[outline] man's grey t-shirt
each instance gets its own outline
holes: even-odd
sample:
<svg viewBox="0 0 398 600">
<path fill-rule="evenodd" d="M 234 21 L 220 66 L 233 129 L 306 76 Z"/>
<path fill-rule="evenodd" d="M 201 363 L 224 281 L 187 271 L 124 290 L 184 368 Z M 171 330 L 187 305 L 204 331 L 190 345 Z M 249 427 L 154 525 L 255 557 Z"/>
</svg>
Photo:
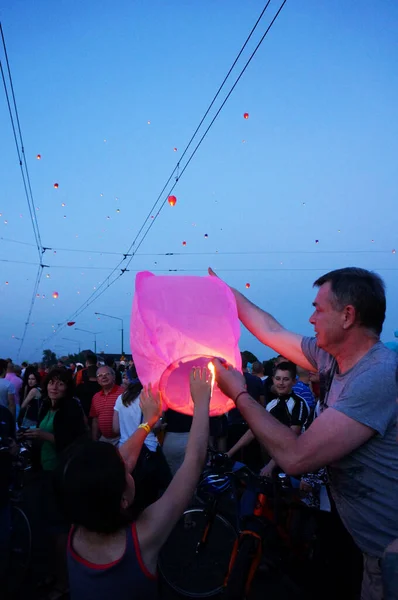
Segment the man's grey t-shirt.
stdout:
<svg viewBox="0 0 398 600">
<path fill-rule="evenodd" d="M 396 354 L 378 341 L 356 365 L 342 375 L 337 370 L 333 377 L 323 410 L 330 407 L 375 430 L 375 435 L 364 444 L 342 459 L 328 466 L 330 488 L 340 516 L 344 524 L 361 550 L 368 554 L 380 557 L 388 544 L 398 537 L 398 445 L 396 437 L 397 431 L 397 384 L 396 375 L 398 366 Z M 309 362 L 319 371 L 321 387 L 328 389 L 330 382 L 331 372 L 335 364 L 333 357 L 318 347 L 315 338 L 302 338 L 302 350 Z"/>
</svg>

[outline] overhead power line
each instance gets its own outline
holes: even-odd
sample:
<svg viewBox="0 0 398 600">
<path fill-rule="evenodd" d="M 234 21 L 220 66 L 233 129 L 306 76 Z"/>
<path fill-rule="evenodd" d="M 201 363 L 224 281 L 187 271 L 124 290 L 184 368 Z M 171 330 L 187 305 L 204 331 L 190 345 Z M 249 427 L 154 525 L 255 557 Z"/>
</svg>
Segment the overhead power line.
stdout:
<svg viewBox="0 0 398 600">
<path fill-rule="evenodd" d="M 43 269 L 42 262 L 43 248 L 38 221 L 35 209 L 35 205 L 31 183 L 26 159 L 23 139 L 21 127 L 11 71 L 4 34 L 1 22 L 0 23 L 0 32 L 7 70 L 9 86 L 11 91 L 12 105 L 11 104 L 5 73 L 3 67 L 2 61 L 0 59 L 0 68 L 6 99 L 12 129 L 18 157 L 23 184 L 36 244 L 39 260 L 39 264 L 31 301 L 18 353 L 18 358 L 24 343 L 27 330 L 33 309 Z M 12 106 L 14 110 L 13 114 Z"/>
<path fill-rule="evenodd" d="M 17 361 L 19 361 L 20 355 L 25 339 L 26 335 L 33 309 L 41 279 L 43 270 L 41 265 L 39 265 L 33 290 L 33 292 L 29 308 L 27 319 L 25 323 L 24 329 L 19 347 L 17 357 Z"/>
<path fill-rule="evenodd" d="M 211 256 L 216 255 L 220 256 L 227 255 L 260 255 L 315 254 L 393 254 L 397 252 L 393 249 L 350 249 L 328 250 L 317 249 L 315 250 L 307 250 L 287 249 L 285 248 L 280 250 L 230 251 L 198 251 L 192 252 L 188 251 L 148 253 L 140 253 L 136 252 L 134 256 L 150 257 L 185 256 Z M 122 252 L 65 248 L 43 248 L 46 250 L 53 250 L 57 252 L 69 252 L 93 254 L 104 255 L 131 256 L 131 254 L 126 254 Z M 33 244 L 8 238 L 0 237 L 1 241 L 9 242 L 33 247 L 36 245 Z M 85 268 L 78 266 L 70 266 L 62 265 L 62 268 Z M 25 262 L 23 261 L 14 261 L 6 259 L 0 259 L 3 262 Z M 53 268 L 58 268 L 60 265 L 43 265 Z M 26 262 L 25 264 L 38 264 Z M 85 267 L 89 269 L 94 267 Z"/>
<path fill-rule="evenodd" d="M 184 166 L 181 172 L 179 171 L 181 159 L 180 159 L 167 181 L 141 227 L 123 258 L 116 266 L 107 277 L 80 307 L 65 321 L 60 325 L 59 331 L 65 327 L 67 322 L 75 319 L 95 301 L 124 274 L 140 246 L 141 246 L 158 217 L 168 198 L 195 155 L 233 91 L 263 42 L 278 17 L 287 0 L 283 0 L 274 16 L 263 35 L 230 89 L 227 95 Z M 214 103 L 237 61 L 247 44 L 270 2 L 268 1 L 255 25 L 252 29 L 245 43 L 223 81 L 205 114 L 190 140 L 183 153 L 185 155 L 204 120 Z M 176 172 L 178 172 L 174 183 L 164 199 L 136 247 L 135 245 L 145 226 L 154 210 L 161 200 L 166 189 Z M 130 251 L 135 247 L 134 253 Z M 127 256 L 129 259 L 126 265 Z"/>
<path fill-rule="evenodd" d="M 0 67 L 7 104 L 16 147 L 24 188 L 37 247 L 40 263 L 43 248 L 40 233 L 31 184 L 25 153 L 19 115 L 14 89 L 13 82 L 7 50 L 4 34 L 1 22 L 0 23 L 0 32 L 7 70 L 9 85 L 11 92 L 12 102 L 15 114 L 16 126 L 10 100 L 5 74 L 3 68 L 2 62 L 0 59 Z M 17 135 L 18 130 L 19 142 Z"/>
</svg>

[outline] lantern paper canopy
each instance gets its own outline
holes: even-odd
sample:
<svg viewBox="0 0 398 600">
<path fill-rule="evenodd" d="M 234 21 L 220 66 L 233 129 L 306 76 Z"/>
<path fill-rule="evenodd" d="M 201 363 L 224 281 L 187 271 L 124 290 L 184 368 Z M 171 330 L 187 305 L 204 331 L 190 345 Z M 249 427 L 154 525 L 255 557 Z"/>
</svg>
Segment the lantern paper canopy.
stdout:
<svg viewBox="0 0 398 600">
<path fill-rule="evenodd" d="M 39 154 L 38 153 L 36 157 L 39 161 L 41 159 L 41 155 Z"/>
<path fill-rule="evenodd" d="M 168 201 L 169 205 L 173 207 L 176 204 L 177 200 L 176 196 L 172 195 L 171 194 L 168 198 Z"/>
<path fill-rule="evenodd" d="M 54 183 L 53 187 L 56 189 L 58 189 L 59 185 L 58 183 Z"/>
<path fill-rule="evenodd" d="M 246 283 L 245 287 L 247 288 L 245 289 L 249 289 L 250 287 L 250 283 Z"/>
<path fill-rule="evenodd" d="M 249 113 L 245 112 L 243 115 L 243 116 L 246 121 L 249 117 Z"/>
<path fill-rule="evenodd" d="M 230 289 L 219 279 L 211 277 L 177 276 L 156 276 L 148 272 L 137 273 L 130 334 L 131 350 L 140 380 L 146 386 L 149 382 L 161 391 L 164 405 L 178 412 L 189 415 L 193 415 L 193 402 L 190 396 L 189 377 L 192 367 L 206 367 L 213 357 L 222 358 L 237 368 L 241 368 L 241 359 L 238 345 L 240 329 L 235 299 Z M 234 408 L 234 402 L 225 396 L 215 383 L 210 404 L 210 416 L 218 416 Z"/>
<path fill-rule="evenodd" d="M 55 292 L 52 293 L 52 297 L 55 299 L 57 299 L 59 297 L 59 293 L 55 291 Z"/>
</svg>

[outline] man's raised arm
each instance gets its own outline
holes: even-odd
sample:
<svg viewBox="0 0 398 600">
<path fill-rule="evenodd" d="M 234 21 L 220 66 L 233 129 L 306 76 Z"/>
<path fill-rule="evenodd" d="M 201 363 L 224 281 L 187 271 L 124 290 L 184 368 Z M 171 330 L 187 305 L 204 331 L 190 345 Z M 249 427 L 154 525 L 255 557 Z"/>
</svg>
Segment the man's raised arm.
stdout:
<svg viewBox="0 0 398 600">
<path fill-rule="evenodd" d="M 287 330 L 273 317 L 248 300 L 243 294 L 233 288 L 230 288 L 234 294 L 237 304 L 239 318 L 248 330 L 264 344 L 270 347 L 275 351 L 301 367 L 310 371 L 314 371 L 314 367 L 308 361 L 304 355 L 301 346 L 302 336 L 294 333 Z M 209 267 L 209 275 L 218 277 L 213 270 Z"/>
</svg>

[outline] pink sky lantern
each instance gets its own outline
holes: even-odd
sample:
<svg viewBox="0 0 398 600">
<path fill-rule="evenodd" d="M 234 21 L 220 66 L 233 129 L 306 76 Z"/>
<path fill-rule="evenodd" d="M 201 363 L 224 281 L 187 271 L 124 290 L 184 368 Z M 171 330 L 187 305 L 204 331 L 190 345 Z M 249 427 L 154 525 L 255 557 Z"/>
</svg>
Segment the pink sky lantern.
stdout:
<svg viewBox="0 0 398 600">
<path fill-rule="evenodd" d="M 178 276 L 156 276 L 148 272 L 137 273 L 130 334 L 131 349 L 138 375 L 142 383 L 146 385 L 150 382 L 162 392 L 163 401 L 166 406 L 181 413 L 189 415 L 193 415 L 193 403 L 190 396 L 189 383 L 189 374 L 193 366 L 204 367 L 215 357 L 223 358 L 237 368 L 241 368 L 241 360 L 238 344 L 240 333 L 240 327 L 235 299 L 230 289 L 219 279 L 212 277 Z M 223 394 L 215 383 L 210 404 L 210 416 L 220 415 L 234 408 L 234 403 Z"/>
</svg>

